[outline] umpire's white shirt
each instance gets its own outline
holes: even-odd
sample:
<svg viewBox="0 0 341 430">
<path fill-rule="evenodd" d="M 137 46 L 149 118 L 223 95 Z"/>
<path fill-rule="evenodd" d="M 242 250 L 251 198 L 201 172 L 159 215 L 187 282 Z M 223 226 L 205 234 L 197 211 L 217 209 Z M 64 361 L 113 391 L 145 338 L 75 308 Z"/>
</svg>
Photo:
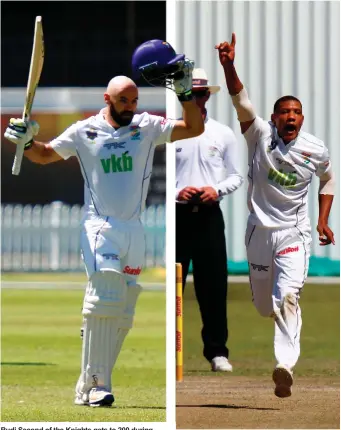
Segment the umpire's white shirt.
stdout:
<svg viewBox="0 0 341 430">
<path fill-rule="evenodd" d="M 238 143 L 232 129 L 210 118 L 206 117 L 205 122 L 205 130 L 200 136 L 175 142 L 176 146 L 176 200 L 180 191 L 187 186 L 193 186 L 198 188 L 206 186 L 210 186 L 214 188 L 220 196 L 219 200 L 224 196 L 231 193 L 237 189 L 242 185 L 243 179 L 239 169 L 238 152 Z"/>
<path fill-rule="evenodd" d="M 254 225 L 270 228 L 287 228 L 309 224 L 307 209 L 308 190 L 314 174 L 321 176 L 331 168 L 328 151 L 323 141 L 308 133 L 301 131 L 296 139 L 286 145 L 278 135 L 275 127 L 269 122 L 257 117 L 244 135 L 248 145 L 248 162 L 249 166 L 248 177 L 249 184 L 248 191 L 248 206 L 250 211 L 249 222 Z"/>
<path fill-rule="evenodd" d="M 116 219 L 125 221 L 138 219 L 144 209 L 151 175 L 155 146 L 169 141 L 174 123 L 161 117 L 144 113 L 135 115 L 130 125 L 121 127 L 116 130 L 105 120 L 102 112 L 83 121 L 78 121 L 50 143 L 53 148 L 62 158 L 67 159 L 71 156 L 77 156 L 84 180 L 85 198 L 85 210 L 90 214 L 112 217 Z"/>
</svg>

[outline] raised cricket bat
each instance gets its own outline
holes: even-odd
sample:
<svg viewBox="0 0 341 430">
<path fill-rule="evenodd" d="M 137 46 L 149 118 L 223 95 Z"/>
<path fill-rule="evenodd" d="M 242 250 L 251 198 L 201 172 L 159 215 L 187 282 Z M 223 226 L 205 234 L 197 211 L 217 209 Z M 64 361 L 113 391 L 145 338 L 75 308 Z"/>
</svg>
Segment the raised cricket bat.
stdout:
<svg viewBox="0 0 341 430">
<path fill-rule="evenodd" d="M 35 24 L 33 46 L 26 93 L 26 98 L 24 106 L 22 119 L 26 121 L 29 120 L 37 86 L 39 82 L 43 66 L 44 56 L 44 44 L 42 22 L 42 16 L 37 16 L 35 20 Z M 20 172 L 24 149 L 24 144 L 18 144 L 16 148 L 16 152 L 12 168 L 12 174 L 17 176 Z"/>
</svg>

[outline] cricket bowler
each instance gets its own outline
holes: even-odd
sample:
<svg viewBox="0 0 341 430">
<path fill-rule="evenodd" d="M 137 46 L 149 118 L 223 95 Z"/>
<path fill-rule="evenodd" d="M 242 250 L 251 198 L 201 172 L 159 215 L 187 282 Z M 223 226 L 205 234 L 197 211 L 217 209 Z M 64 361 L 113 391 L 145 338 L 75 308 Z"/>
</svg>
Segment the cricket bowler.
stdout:
<svg viewBox="0 0 341 430">
<path fill-rule="evenodd" d="M 233 32 L 231 43 L 225 42 L 216 45 L 224 72 L 227 87 L 238 116 L 242 133 L 246 141 L 248 150 L 248 192 L 247 199 L 249 214 L 245 239 L 253 303 L 262 316 L 275 318 L 274 350 L 277 364 L 273 372 L 273 380 L 275 384 L 275 395 L 282 398 L 290 396 L 293 382 L 293 369 L 297 362 L 300 354 L 300 336 L 302 321 L 299 299 L 308 271 L 311 240 L 311 229 L 308 214 L 308 189 L 314 175 L 318 176 L 320 181 L 318 198 L 319 206 L 319 215 L 317 229 L 321 246 L 335 244 L 334 235 L 327 223 L 335 191 L 335 187 L 330 158 L 325 143 L 316 137 L 301 130 L 304 119 L 301 102 L 296 97 L 289 95 L 282 97 L 275 102 L 270 122 L 257 116 L 250 101 L 246 90 L 239 79 L 234 65 L 236 37 Z"/>
</svg>

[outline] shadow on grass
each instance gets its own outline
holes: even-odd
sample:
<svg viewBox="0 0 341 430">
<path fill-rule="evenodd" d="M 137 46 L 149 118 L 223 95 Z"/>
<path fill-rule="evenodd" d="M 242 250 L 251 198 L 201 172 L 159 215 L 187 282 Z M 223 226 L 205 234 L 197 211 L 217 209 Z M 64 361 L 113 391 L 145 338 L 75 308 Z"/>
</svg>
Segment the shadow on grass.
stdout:
<svg viewBox="0 0 341 430">
<path fill-rule="evenodd" d="M 185 376 L 187 375 L 190 376 L 192 374 L 208 374 L 212 375 L 213 373 L 211 369 L 188 369 L 187 371 L 186 369 Z M 217 373 L 218 375 L 218 372 Z"/>
<path fill-rule="evenodd" d="M 52 363 L 33 362 L 1 362 L 1 365 L 4 366 L 56 366 L 56 364 Z"/>
<path fill-rule="evenodd" d="M 114 406 L 113 409 L 151 409 L 162 410 L 166 410 L 166 407 L 148 406 Z"/>
<path fill-rule="evenodd" d="M 186 370 L 184 377 L 189 376 L 187 377 L 194 376 L 201 376 L 205 377 L 208 376 L 220 378 L 227 378 L 241 377 L 254 378 L 263 377 L 268 378 L 269 374 L 269 369 L 260 369 L 242 370 L 235 370 L 232 375 L 230 372 L 214 372 L 210 369 L 196 369 L 194 370 Z M 269 363 L 269 368 L 272 368 L 273 364 Z"/>
<path fill-rule="evenodd" d="M 201 408 L 205 408 L 230 409 L 239 409 L 260 410 L 281 410 L 277 408 L 253 407 L 247 406 L 230 405 L 222 404 L 203 404 L 201 405 L 176 405 L 176 407 L 191 408 L 197 408 L 197 407 Z"/>
</svg>

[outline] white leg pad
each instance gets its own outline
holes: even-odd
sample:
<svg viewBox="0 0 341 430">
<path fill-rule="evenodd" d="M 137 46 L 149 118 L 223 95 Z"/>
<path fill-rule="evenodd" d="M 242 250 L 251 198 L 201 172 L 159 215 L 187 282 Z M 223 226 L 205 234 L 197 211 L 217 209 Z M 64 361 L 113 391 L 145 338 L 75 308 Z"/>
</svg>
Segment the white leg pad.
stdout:
<svg viewBox="0 0 341 430">
<path fill-rule="evenodd" d="M 113 351 L 112 362 L 113 363 L 112 367 L 114 367 L 122 347 L 124 341 L 128 333 L 133 326 L 136 305 L 137 301 L 142 289 L 141 285 L 136 284 L 128 286 L 127 291 L 127 300 L 126 307 L 124 313 L 119 322 L 119 327 L 116 346 Z"/>
<path fill-rule="evenodd" d="M 83 315 L 84 323 L 81 374 L 76 387 L 76 395 L 79 397 L 86 396 L 90 389 L 96 386 L 107 387 L 111 387 L 111 377 L 113 353 L 115 349 L 118 337 L 119 325 L 122 318 L 126 304 L 127 294 L 127 286 L 123 276 L 119 273 L 114 271 L 105 271 L 92 274 L 87 287 L 83 304 Z"/>
</svg>

